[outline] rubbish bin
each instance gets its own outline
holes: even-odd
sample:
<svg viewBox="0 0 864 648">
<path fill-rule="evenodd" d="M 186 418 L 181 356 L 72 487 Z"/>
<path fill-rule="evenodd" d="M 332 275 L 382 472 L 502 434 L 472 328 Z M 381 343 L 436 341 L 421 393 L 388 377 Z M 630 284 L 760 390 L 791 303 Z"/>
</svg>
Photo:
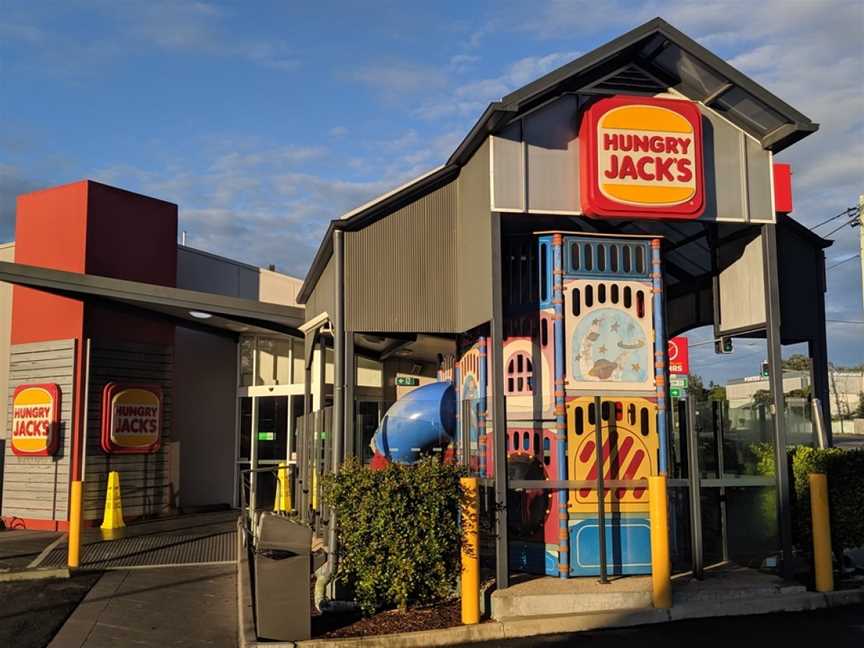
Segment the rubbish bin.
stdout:
<svg viewBox="0 0 864 648">
<path fill-rule="evenodd" d="M 312 533 L 310 528 L 279 516 L 264 513 L 259 521 L 254 559 L 255 567 L 255 601 L 257 634 L 259 638 L 286 641 L 296 641 L 311 638 L 310 557 Z"/>
</svg>

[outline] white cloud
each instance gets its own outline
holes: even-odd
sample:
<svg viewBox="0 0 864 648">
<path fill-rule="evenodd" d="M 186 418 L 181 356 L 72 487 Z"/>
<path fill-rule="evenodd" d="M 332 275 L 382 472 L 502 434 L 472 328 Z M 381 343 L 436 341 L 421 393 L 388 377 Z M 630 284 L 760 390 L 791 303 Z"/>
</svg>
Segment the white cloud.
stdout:
<svg viewBox="0 0 864 648">
<path fill-rule="evenodd" d="M 427 120 L 434 121 L 453 116 L 479 116 L 489 103 L 500 99 L 507 94 L 527 83 L 563 65 L 577 57 L 580 53 L 573 51 L 562 51 L 540 56 L 525 57 L 508 65 L 499 76 L 466 82 L 435 95 L 414 111 L 416 115 Z"/>
<path fill-rule="evenodd" d="M 345 136 L 349 132 L 347 128 L 343 126 L 337 126 L 332 128 L 328 132 L 329 137 L 338 138 Z"/>
<path fill-rule="evenodd" d="M 407 63 L 391 62 L 365 66 L 355 69 L 351 74 L 351 78 L 366 85 L 384 97 L 391 100 L 409 95 L 428 92 L 446 86 L 447 82 L 446 74 L 442 70 L 432 66 Z"/>
<path fill-rule="evenodd" d="M 254 37 L 239 37 L 231 28 L 232 14 L 222 6 L 198 1 L 188 2 L 177 0 L 89 0 L 85 2 L 69 2 L 63 8 L 76 14 L 78 18 L 95 17 L 94 24 L 108 23 L 102 31 L 94 27 L 85 39 L 72 37 L 56 19 L 58 11 L 29 2 L 28 11 L 19 18 L 11 10 L 0 19 L 0 38 L 29 47 L 30 51 L 19 64 L 32 64 L 32 59 L 43 61 L 47 67 L 38 69 L 56 74 L 91 74 L 107 65 L 147 49 L 154 49 L 179 55 L 190 54 L 227 58 L 239 58 L 252 64 L 280 71 L 295 71 L 301 62 L 286 41 Z"/>
</svg>

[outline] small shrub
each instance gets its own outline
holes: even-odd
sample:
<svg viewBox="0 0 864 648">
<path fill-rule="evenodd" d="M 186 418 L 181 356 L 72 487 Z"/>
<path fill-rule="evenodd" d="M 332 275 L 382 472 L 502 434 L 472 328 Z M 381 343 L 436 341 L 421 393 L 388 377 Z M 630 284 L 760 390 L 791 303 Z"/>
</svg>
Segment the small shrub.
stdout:
<svg viewBox="0 0 864 648">
<path fill-rule="evenodd" d="M 809 473 L 826 473 L 829 491 L 829 510 L 832 544 L 836 555 L 840 555 L 842 549 L 864 546 L 864 449 L 816 449 L 804 446 L 795 446 L 788 449 L 789 474 L 791 481 L 791 505 L 794 543 L 808 553 L 812 553 L 812 527 L 810 501 Z M 755 474 L 770 476 L 775 475 L 774 446 L 768 442 L 749 445 L 747 452 Z"/>
<path fill-rule="evenodd" d="M 325 502 L 336 512 L 340 549 L 338 578 L 353 587 L 358 602 L 365 613 L 370 614 L 383 607 L 398 607 L 404 611 L 410 602 L 427 603 L 447 597 L 453 593 L 459 572 L 460 532 L 458 520 L 461 468 L 430 458 L 411 466 L 392 464 L 381 470 L 373 471 L 351 458 L 342 467 L 338 475 L 325 477 L 323 484 Z"/>
<path fill-rule="evenodd" d="M 810 472 L 827 474 L 832 545 L 837 556 L 843 549 L 864 546 L 864 449 L 817 449 L 806 447 L 797 447 L 790 450 L 793 478 L 793 521 L 797 543 L 809 552 L 812 546 L 809 477 Z"/>
</svg>

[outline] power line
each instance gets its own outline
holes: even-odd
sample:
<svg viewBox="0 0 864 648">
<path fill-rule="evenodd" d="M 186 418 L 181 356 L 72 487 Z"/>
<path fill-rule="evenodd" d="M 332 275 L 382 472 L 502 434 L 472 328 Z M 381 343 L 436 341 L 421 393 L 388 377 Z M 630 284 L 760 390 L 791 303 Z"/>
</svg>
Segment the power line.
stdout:
<svg viewBox="0 0 864 648">
<path fill-rule="evenodd" d="M 824 235 L 820 235 L 824 238 L 830 237 L 832 235 L 847 226 L 854 227 L 858 220 L 857 215 L 853 215 L 848 222 L 844 223 L 830 232 Z"/>
<path fill-rule="evenodd" d="M 826 319 L 826 322 L 832 323 L 847 324 L 860 325 L 864 324 L 864 321 L 841 320 L 830 319 Z"/>
<path fill-rule="evenodd" d="M 857 206 L 852 206 L 843 211 L 836 215 L 810 228 L 812 231 L 826 224 L 844 216 L 850 215 L 854 211 L 858 210 Z"/>
<path fill-rule="evenodd" d="M 848 258 L 838 262 L 826 268 L 826 271 L 830 270 L 848 262 L 856 259 L 860 257 L 860 253 L 856 253 L 856 254 Z"/>
</svg>

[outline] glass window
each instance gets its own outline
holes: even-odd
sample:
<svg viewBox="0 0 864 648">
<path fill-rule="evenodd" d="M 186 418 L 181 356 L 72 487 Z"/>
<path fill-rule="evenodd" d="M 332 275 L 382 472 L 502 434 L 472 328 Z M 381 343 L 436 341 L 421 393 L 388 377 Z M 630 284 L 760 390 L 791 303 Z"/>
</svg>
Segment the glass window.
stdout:
<svg viewBox="0 0 864 648">
<path fill-rule="evenodd" d="M 252 416 L 252 397 L 244 397 L 240 399 L 240 438 L 239 457 L 244 460 L 248 460 L 251 452 L 251 438 Z"/>
<path fill-rule="evenodd" d="M 292 342 L 293 346 L 293 375 L 292 379 L 294 383 L 303 383 L 304 379 L 305 365 L 305 355 L 304 340 L 295 340 Z"/>
<path fill-rule="evenodd" d="M 292 342 L 291 338 L 264 338 L 258 337 L 257 373 L 256 385 L 286 385 L 291 383 L 291 364 Z"/>
<path fill-rule="evenodd" d="M 255 337 L 251 336 L 244 336 L 240 338 L 239 347 L 240 362 L 239 379 L 239 386 L 244 387 L 253 385 L 253 358 Z"/>
</svg>

